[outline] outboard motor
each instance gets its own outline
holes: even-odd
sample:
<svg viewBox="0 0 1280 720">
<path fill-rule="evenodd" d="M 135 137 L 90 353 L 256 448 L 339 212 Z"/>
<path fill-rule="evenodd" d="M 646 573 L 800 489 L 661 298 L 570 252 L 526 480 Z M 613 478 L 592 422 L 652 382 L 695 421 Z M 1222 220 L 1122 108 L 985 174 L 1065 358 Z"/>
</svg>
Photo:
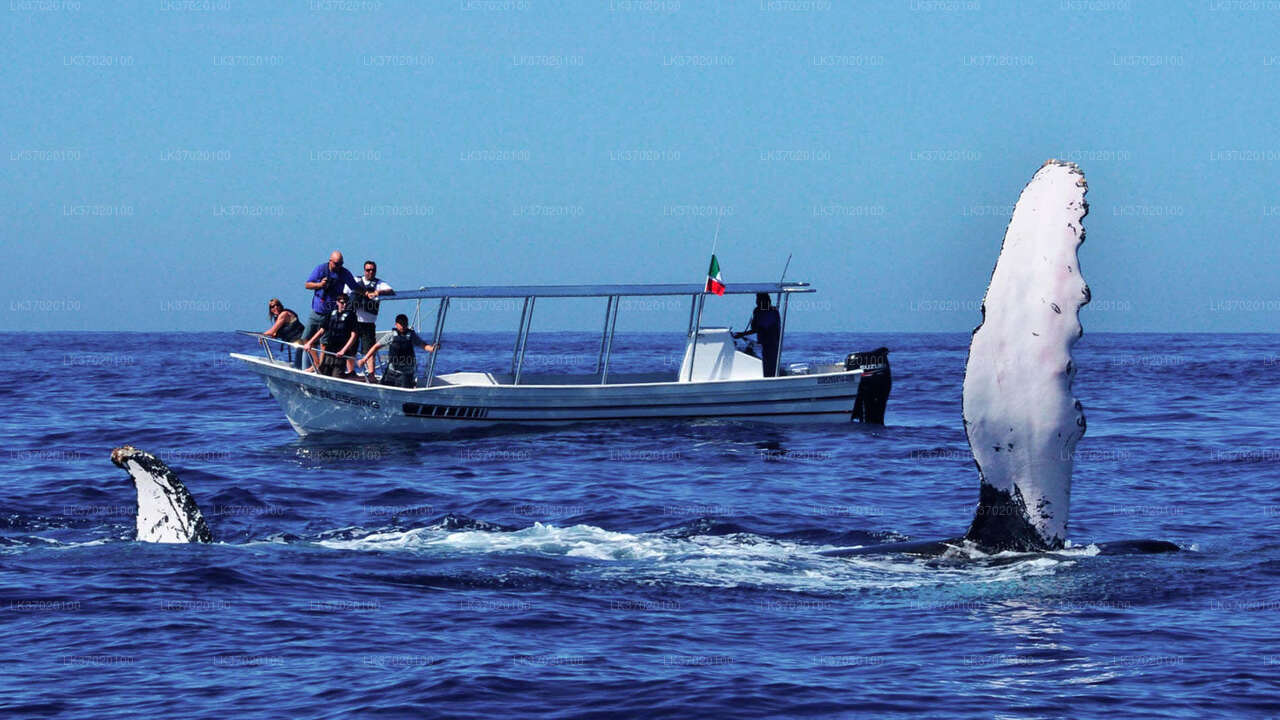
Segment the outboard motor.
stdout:
<svg viewBox="0 0 1280 720">
<path fill-rule="evenodd" d="M 854 420 L 864 423 L 883 425 L 886 408 L 891 386 L 891 374 L 887 347 L 883 347 L 867 352 L 856 352 L 848 355 L 845 362 L 845 370 L 862 369 L 862 373 L 852 414 Z"/>
</svg>

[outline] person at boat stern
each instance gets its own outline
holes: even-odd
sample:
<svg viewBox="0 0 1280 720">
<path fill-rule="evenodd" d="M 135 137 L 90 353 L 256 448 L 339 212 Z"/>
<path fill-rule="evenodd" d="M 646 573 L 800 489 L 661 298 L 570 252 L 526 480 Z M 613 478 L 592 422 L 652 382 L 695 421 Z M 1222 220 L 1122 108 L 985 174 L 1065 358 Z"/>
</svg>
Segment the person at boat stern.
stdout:
<svg viewBox="0 0 1280 720">
<path fill-rule="evenodd" d="M 344 268 L 344 258 L 340 251 L 336 250 L 331 253 L 328 261 L 317 266 L 310 274 L 305 284 L 306 289 L 314 291 L 312 309 L 305 332 L 306 337 L 311 338 L 324 326 L 327 316 L 333 311 L 337 297 L 344 296 L 346 286 L 355 286 L 356 282 L 350 271 Z"/>
<path fill-rule="evenodd" d="M 421 338 L 409 325 L 407 314 L 398 314 L 395 319 L 394 331 L 389 343 L 389 354 L 388 365 L 380 384 L 411 389 L 416 387 L 416 373 L 417 365 L 415 348 L 419 347 L 428 352 L 434 352 L 436 347 Z M 382 343 L 375 343 L 360 361 L 366 368 L 366 380 L 372 383 L 374 378 L 373 359 L 376 351 L 382 347 Z"/>
<path fill-rule="evenodd" d="M 350 375 L 354 368 L 354 355 L 352 348 L 356 340 L 355 329 L 355 314 L 349 307 L 348 297 L 341 295 L 335 299 L 335 308 L 326 318 L 320 330 L 306 342 L 304 347 L 312 357 L 314 366 L 318 367 L 318 373 L 336 377 Z M 325 352 L 323 359 L 317 357 L 312 349 L 316 341 L 322 339 Z"/>
<path fill-rule="evenodd" d="M 262 333 L 268 337 L 273 337 L 288 343 L 297 343 L 304 335 L 305 329 L 298 317 L 297 313 L 283 306 L 282 301 L 277 298 L 272 298 L 268 304 L 269 319 L 273 322 L 272 326 Z M 291 347 L 289 349 L 294 367 L 301 369 L 302 364 L 303 352 L 297 348 Z"/>
<path fill-rule="evenodd" d="M 772 305 L 769 293 L 756 293 L 757 305 L 748 324 L 747 330 L 734 334 L 735 339 L 754 334 L 761 346 L 764 377 L 776 377 L 778 373 L 778 352 L 781 330 L 781 320 L 777 308 Z"/>
<path fill-rule="evenodd" d="M 378 297 L 394 295 L 394 291 L 390 285 L 376 276 L 377 266 L 373 260 L 366 260 L 363 267 L 363 276 L 356 280 L 356 284 L 347 288 L 351 293 L 352 305 L 356 314 L 356 331 L 359 354 L 367 354 L 376 343 L 376 325 L 380 303 Z"/>
</svg>

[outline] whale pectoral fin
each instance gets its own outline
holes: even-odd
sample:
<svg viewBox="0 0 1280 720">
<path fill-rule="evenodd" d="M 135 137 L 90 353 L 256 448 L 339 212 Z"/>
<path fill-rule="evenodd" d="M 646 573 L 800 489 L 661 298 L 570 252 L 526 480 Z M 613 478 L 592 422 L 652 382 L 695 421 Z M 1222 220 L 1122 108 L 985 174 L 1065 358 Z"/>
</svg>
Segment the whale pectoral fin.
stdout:
<svg viewBox="0 0 1280 720">
<path fill-rule="evenodd" d="M 1084 176 L 1076 165 L 1051 160 L 1041 167 L 1025 187 L 1013 211 L 983 303 L 983 320 L 973 333 L 966 369 L 963 393 L 964 428 L 980 475 L 980 501 L 966 538 L 987 550 L 1043 551 L 1061 548 L 1065 544 L 1074 449 L 1085 430 L 1083 411 L 1070 392 L 1075 369 L 1070 350 L 1082 333 L 1077 312 L 1091 297 L 1081 273 L 1077 251 L 1085 236 L 1083 221 L 1088 209 Z"/>
<path fill-rule="evenodd" d="M 129 446 L 114 449 L 111 456 L 113 463 L 129 472 L 137 492 L 136 540 L 144 542 L 173 543 L 212 543 L 212 536 L 200 510 L 189 492 L 176 475 L 164 462 L 149 453 Z"/>
</svg>

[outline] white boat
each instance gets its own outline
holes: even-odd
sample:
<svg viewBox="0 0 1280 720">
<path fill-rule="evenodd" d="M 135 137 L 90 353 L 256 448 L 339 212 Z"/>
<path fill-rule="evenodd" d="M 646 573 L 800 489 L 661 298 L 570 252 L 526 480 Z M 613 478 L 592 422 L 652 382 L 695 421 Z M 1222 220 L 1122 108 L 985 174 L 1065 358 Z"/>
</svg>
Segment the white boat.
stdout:
<svg viewBox="0 0 1280 720">
<path fill-rule="evenodd" d="M 698 285 L 656 284 L 649 285 L 449 286 L 395 294 L 381 302 L 409 300 L 438 302 L 432 341 L 438 352 L 420 353 L 417 387 L 410 389 L 370 384 L 362 378 L 345 379 L 320 375 L 295 368 L 279 349 L 287 344 L 254 332 L 264 350 L 263 356 L 230 353 L 263 378 L 294 429 L 302 436 L 330 433 L 383 436 L 433 435 L 466 429 L 499 426 L 543 426 L 623 420 L 716 418 L 783 423 L 859 421 L 882 424 L 891 382 L 886 349 L 848 355 L 842 364 L 794 365 L 775 377 L 765 377 L 761 359 L 737 348 L 728 328 L 701 328 L 701 316 L 707 293 Z M 456 298 L 523 298 L 524 304 L 510 372 L 465 371 L 436 374 L 436 358 L 448 348 L 441 346 L 450 301 Z M 689 326 L 680 369 L 627 375 L 611 371 L 610 362 L 620 299 L 635 296 L 685 296 L 691 298 Z M 579 374 L 534 373 L 524 370 L 527 341 L 537 299 L 607 297 L 605 320 L 595 372 Z M 815 292 L 806 282 L 731 284 L 724 294 L 776 293 L 782 322 L 777 365 L 780 369 L 788 302 L 791 294 Z"/>
</svg>

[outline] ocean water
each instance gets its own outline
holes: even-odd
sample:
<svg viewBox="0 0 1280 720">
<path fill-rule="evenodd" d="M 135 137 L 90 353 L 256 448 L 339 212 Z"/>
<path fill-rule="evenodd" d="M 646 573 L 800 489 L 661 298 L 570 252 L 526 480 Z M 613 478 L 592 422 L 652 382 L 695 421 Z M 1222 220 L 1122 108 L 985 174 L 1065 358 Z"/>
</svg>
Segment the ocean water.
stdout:
<svg viewBox="0 0 1280 720">
<path fill-rule="evenodd" d="M 75 334 L 3 334 L 4 455 L 0 455 L 0 715 L 7 717 L 789 717 L 812 716 L 965 718 L 1277 716 L 1280 698 L 1280 335 L 1088 334 L 1078 344 L 1076 390 L 1089 420 L 1074 474 L 1070 550 L 1046 555 L 831 558 L 819 553 L 830 547 L 957 536 L 968 527 L 978 480 L 959 419 L 967 334 L 793 334 L 785 360 L 824 360 L 885 344 L 892 349 L 894 385 L 885 427 L 826 425 L 782 427 L 717 421 L 624 423 L 410 441 L 297 438 L 260 382 L 225 356 L 255 344 L 232 334 Z M 151 451 L 172 465 L 200 504 L 218 542 L 208 546 L 133 543 L 133 484 L 107 457 L 126 442 Z M 595 334 L 533 335 L 530 363 L 576 368 L 595 362 Z M 457 334 L 438 360 L 443 370 L 505 363 L 511 339 Z M 679 336 L 619 335 L 614 367 L 640 369 L 674 361 Z M 1174 555 L 1099 556 L 1090 543 L 1127 538 L 1165 538 L 1184 548 Z"/>
</svg>

